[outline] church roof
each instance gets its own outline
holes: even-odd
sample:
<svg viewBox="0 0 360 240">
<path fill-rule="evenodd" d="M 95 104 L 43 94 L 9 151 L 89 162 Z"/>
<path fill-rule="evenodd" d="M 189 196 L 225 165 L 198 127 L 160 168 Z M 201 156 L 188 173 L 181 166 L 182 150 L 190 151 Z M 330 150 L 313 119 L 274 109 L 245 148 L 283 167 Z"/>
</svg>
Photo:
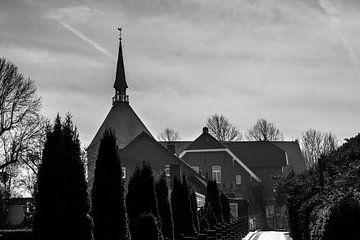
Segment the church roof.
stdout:
<svg viewBox="0 0 360 240">
<path fill-rule="evenodd" d="M 116 102 L 112 107 L 98 131 L 95 136 L 89 147 L 90 148 L 99 143 L 104 133 L 106 128 L 110 128 L 115 131 L 115 135 L 117 139 L 117 144 L 120 149 L 125 147 L 129 143 L 141 133 L 145 132 L 151 136 L 150 132 L 143 123 L 128 103 L 124 102 Z"/>
<path fill-rule="evenodd" d="M 118 56 L 117 63 L 116 76 L 114 84 L 114 88 L 117 90 L 120 90 L 128 88 L 128 87 L 125 76 L 125 71 L 123 58 L 122 49 L 121 39 L 120 37 L 119 46 Z"/>
</svg>

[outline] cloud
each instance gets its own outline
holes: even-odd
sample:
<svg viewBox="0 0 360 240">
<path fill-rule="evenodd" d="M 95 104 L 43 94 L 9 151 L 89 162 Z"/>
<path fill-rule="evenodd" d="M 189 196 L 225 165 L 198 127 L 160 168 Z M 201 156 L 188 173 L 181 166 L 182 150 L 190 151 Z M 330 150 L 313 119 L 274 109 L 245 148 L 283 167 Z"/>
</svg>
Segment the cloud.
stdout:
<svg viewBox="0 0 360 240">
<path fill-rule="evenodd" d="M 81 24 L 85 24 L 90 15 L 90 11 L 88 8 L 82 7 L 76 7 L 74 8 L 67 8 L 59 9 L 48 14 L 47 17 L 56 21 L 61 24 L 64 28 L 76 35 L 79 38 L 91 45 L 96 50 L 112 60 L 116 60 L 116 57 L 111 53 L 99 44 L 93 40 L 91 39 L 80 31 L 70 25 L 70 24 L 66 23 L 64 19 L 69 18 L 73 21 L 74 21 Z"/>
<path fill-rule="evenodd" d="M 358 61 L 356 54 L 355 54 L 352 46 L 348 40 L 345 34 L 341 31 L 340 26 L 341 21 L 339 17 L 338 17 L 341 12 L 341 10 L 335 5 L 330 2 L 332 1 L 326 0 L 319 0 L 320 5 L 325 11 L 329 17 L 332 30 L 334 31 L 339 38 L 347 52 L 348 52 L 348 56 L 351 63 L 353 64 L 355 73 L 356 73 L 358 79 L 360 80 L 360 71 Z"/>
</svg>

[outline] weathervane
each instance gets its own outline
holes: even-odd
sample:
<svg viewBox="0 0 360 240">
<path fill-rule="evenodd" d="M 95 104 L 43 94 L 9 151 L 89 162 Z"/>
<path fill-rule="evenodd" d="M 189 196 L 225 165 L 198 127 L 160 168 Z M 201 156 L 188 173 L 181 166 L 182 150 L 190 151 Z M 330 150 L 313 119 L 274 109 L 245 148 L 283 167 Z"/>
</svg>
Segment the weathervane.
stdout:
<svg viewBox="0 0 360 240">
<path fill-rule="evenodd" d="M 123 39 L 122 38 L 122 27 L 117 29 L 119 30 L 119 40 Z"/>
</svg>

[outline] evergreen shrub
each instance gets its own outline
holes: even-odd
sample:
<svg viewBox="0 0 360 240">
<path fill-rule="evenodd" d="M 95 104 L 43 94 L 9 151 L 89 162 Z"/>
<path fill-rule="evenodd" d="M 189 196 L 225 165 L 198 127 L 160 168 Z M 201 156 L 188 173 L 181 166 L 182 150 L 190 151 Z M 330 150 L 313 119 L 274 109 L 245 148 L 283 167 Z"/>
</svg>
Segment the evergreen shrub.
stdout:
<svg viewBox="0 0 360 240">
<path fill-rule="evenodd" d="M 155 216 L 151 214 L 144 213 L 137 217 L 135 219 L 132 224 L 133 224 L 133 227 L 138 230 L 134 232 L 133 232 L 131 236 L 131 240 L 160 240 L 162 239 L 162 235 L 159 230 L 158 222 Z"/>
<path fill-rule="evenodd" d="M 162 224 L 161 225 L 162 229 L 162 233 L 165 238 L 172 240 L 174 239 L 174 225 L 172 216 L 171 207 L 169 201 L 169 194 L 167 180 L 166 175 L 163 173 L 157 181 L 155 185 L 156 190 L 156 194 L 158 202 L 159 216 L 160 214 Z"/>
</svg>

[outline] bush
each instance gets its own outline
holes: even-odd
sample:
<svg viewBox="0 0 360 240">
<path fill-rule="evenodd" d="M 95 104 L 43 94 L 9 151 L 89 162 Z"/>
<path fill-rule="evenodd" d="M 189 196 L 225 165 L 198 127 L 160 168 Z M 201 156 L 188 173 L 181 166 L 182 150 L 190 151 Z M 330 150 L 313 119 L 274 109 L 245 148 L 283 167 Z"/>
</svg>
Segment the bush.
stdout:
<svg viewBox="0 0 360 240">
<path fill-rule="evenodd" d="M 334 194 L 332 192 L 331 197 L 326 196 L 326 201 L 321 205 L 313 211 L 313 221 L 310 226 L 311 230 L 311 240 L 327 240 L 350 239 L 360 239 L 360 224 L 359 220 L 360 216 L 360 207 L 359 198 L 360 194 L 358 192 L 354 193 L 345 193 L 339 192 Z"/>
<path fill-rule="evenodd" d="M 134 228 L 138 230 L 133 233 L 132 232 L 131 239 L 134 240 L 145 240 L 143 239 L 150 240 L 161 240 L 162 236 L 159 230 L 158 222 L 154 215 L 145 213 L 137 217 L 136 218 L 133 222 Z"/>
</svg>

